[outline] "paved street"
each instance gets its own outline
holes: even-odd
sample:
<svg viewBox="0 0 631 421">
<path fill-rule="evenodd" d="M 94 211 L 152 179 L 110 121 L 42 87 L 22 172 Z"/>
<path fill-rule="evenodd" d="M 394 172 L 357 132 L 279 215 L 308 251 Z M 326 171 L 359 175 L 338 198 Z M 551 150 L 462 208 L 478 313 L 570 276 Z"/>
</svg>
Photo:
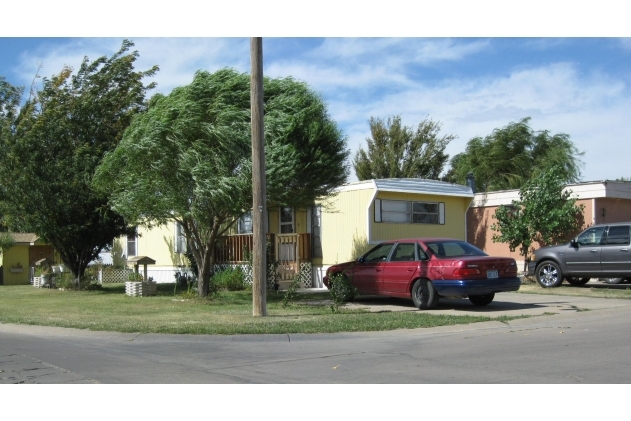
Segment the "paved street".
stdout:
<svg viewBox="0 0 631 421">
<path fill-rule="evenodd" d="M 534 316 L 505 323 L 497 321 L 446 327 L 366 333 L 218 336 L 130 334 L 20 325 L 0 324 L 0 383 L 206 383 L 210 384 L 233 383 L 546 383 L 631 383 L 631 355 L 629 349 L 631 334 L 631 300 L 614 300 L 546 295 L 503 293 L 487 308 L 475 308 L 465 300 L 443 300 L 439 309 L 431 312 L 442 314 L 530 315 Z M 376 311 L 416 311 L 407 301 L 386 299 L 359 299 L 352 306 L 367 306 Z"/>
</svg>

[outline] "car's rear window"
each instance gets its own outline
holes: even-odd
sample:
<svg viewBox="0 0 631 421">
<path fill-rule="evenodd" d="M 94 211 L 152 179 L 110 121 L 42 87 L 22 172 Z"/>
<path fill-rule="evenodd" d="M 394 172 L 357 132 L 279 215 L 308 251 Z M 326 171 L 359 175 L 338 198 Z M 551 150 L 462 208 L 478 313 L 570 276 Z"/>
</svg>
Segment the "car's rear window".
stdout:
<svg viewBox="0 0 631 421">
<path fill-rule="evenodd" d="M 488 256 L 483 251 L 472 245 L 466 242 L 460 241 L 442 241 L 438 242 L 432 242 L 426 244 L 432 254 L 440 258 L 451 258 L 465 256 Z"/>
</svg>

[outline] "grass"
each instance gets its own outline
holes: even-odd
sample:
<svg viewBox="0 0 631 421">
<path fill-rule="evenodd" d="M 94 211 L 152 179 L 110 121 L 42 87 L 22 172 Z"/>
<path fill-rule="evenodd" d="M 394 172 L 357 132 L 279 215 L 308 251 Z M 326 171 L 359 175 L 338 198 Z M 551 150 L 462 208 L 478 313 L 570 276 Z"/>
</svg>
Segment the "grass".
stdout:
<svg viewBox="0 0 631 421">
<path fill-rule="evenodd" d="M 590 285 L 590 284 L 580 287 L 572 286 L 565 283 L 555 288 L 543 288 L 536 283 L 524 283 L 520 288 L 519 293 L 532 294 L 554 295 L 575 296 L 579 296 L 597 298 L 631 299 L 631 285 L 627 284 L 615 285 L 615 286 L 604 284 Z"/>
<path fill-rule="evenodd" d="M 129 297 L 124 294 L 124 284 L 105 284 L 102 290 L 90 291 L 64 291 L 34 288 L 30 286 L 0 286 L 0 323 L 26 324 L 107 331 L 152 333 L 195 334 L 272 334 L 352 332 L 420 328 L 464 324 L 494 320 L 506 322 L 516 317 L 500 317 L 433 315 L 420 311 L 371 313 L 363 311 L 342 309 L 337 313 L 331 312 L 328 293 L 298 293 L 294 304 L 284 309 L 282 305 L 283 293 L 268 292 L 267 301 L 268 317 L 252 317 L 252 296 L 250 291 L 222 292 L 217 297 L 206 299 L 183 299 L 181 295 L 174 296 L 173 284 L 159 284 L 157 297 Z"/>
</svg>

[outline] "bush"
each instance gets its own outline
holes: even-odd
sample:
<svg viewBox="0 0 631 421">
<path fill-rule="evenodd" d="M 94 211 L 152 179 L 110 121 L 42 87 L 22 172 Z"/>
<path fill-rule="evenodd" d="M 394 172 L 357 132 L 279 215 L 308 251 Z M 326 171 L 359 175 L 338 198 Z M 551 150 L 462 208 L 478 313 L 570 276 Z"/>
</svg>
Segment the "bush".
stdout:
<svg viewBox="0 0 631 421">
<path fill-rule="evenodd" d="M 295 299 L 297 295 L 297 290 L 300 286 L 300 279 L 297 275 L 292 281 L 288 288 L 285 292 L 283 296 L 282 303 L 282 307 L 285 308 L 291 305 Z"/>
<path fill-rule="evenodd" d="M 128 276 L 128 281 L 131 282 L 142 282 L 143 280 L 143 275 L 139 274 L 141 273 L 131 272 Z"/>
<path fill-rule="evenodd" d="M 63 272 L 60 274 L 55 276 L 54 283 L 56 287 L 61 288 L 68 290 L 98 290 L 102 289 L 102 285 L 98 281 L 98 277 L 96 277 L 87 270 L 86 271 L 84 277 L 79 285 L 74 275 L 70 272 Z"/>
<path fill-rule="evenodd" d="M 227 269 L 223 271 L 215 273 L 212 279 L 211 283 L 217 290 L 240 291 L 247 289 L 247 285 L 245 281 L 245 277 L 243 272 L 241 268 L 238 267 L 233 269 Z"/>
<path fill-rule="evenodd" d="M 350 301 L 357 295 L 357 290 L 346 276 L 342 274 L 334 274 L 329 279 L 329 291 L 333 301 L 331 308 L 332 312 L 337 312 L 340 306 L 341 306 L 346 302 Z"/>
<path fill-rule="evenodd" d="M 76 288 L 74 275 L 70 272 L 63 272 L 54 280 L 55 284 L 58 288 L 69 289 L 74 289 Z"/>
</svg>

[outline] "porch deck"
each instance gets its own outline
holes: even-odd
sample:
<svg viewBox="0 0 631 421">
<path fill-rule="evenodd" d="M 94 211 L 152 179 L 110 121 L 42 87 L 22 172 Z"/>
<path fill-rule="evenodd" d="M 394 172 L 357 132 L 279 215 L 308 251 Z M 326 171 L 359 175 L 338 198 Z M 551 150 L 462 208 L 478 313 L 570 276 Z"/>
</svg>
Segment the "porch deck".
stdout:
<svg viewBox="0 0 631 421">
<path fill-rule="evenodd" d="M 284 284 L 291 282 L 294 278 L 300 274 L 301 268 L 301 263 L 311 262 L 311 239 L 309 233 L 275 234 L 267 234 L 268 254 L 268 262 L 277 262 L 277 275 L 280 282 Z M 253 234 L 238 234 L 221 237 L 218 241 L 216 249 L 215 260 L 216 264 L 242 264 L 248 262 L 248 257 L 252 250 L 253 244 Z"/>
</svg>

